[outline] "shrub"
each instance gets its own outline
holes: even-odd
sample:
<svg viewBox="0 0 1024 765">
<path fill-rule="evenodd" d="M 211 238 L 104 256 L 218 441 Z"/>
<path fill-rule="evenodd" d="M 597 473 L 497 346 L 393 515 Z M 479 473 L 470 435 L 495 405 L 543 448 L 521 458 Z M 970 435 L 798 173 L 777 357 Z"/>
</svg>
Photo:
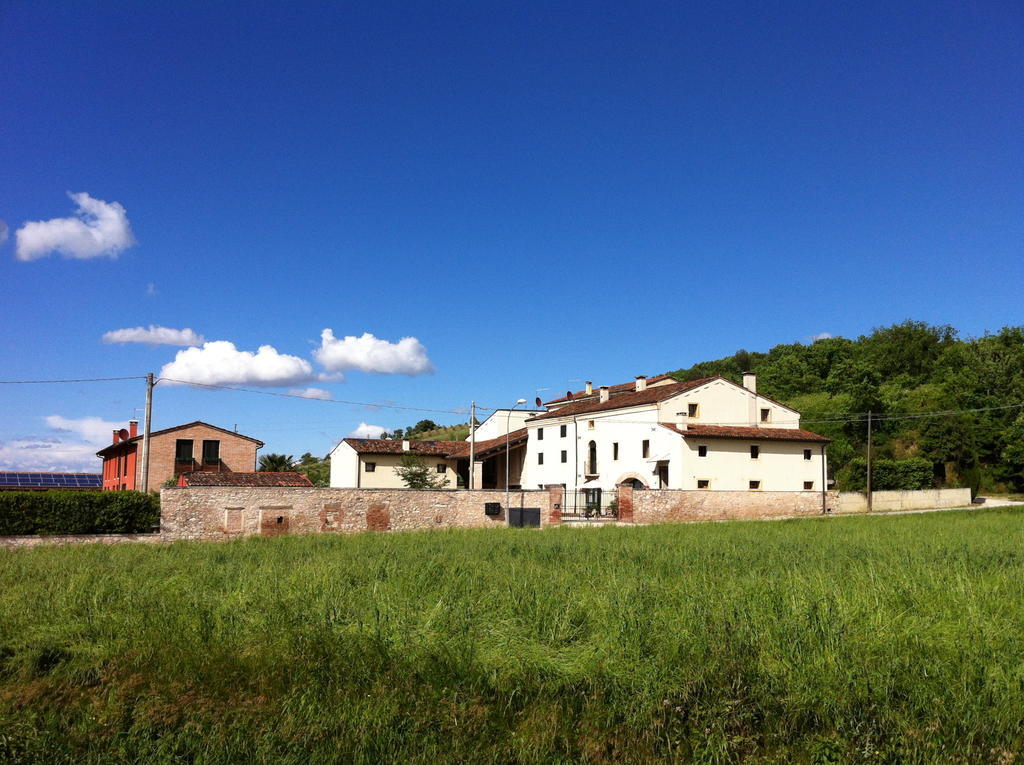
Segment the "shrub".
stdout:
<svg viewBox="0 0 1024 765">
<path fill-rule="evenodd" d="M 877 459 L 872 461 L 872 491 L 895 490 L 915 490 L 931 488 L 933 480 L 933 466 L 929 460 L 917 458 L 903 460 Z M 862 491 L 866 490 L 866 458 L 858 457 L 851 460 L 838 474 L 839 487 L 846 490 Z"/>
<path fill-rule="evenodd" d="M 149 532 L 159 523 L 159 495 L 130 491 L 39 491 L 33 492 L 0 492 L 0 535 L 130 533 Z"/>
</svg>

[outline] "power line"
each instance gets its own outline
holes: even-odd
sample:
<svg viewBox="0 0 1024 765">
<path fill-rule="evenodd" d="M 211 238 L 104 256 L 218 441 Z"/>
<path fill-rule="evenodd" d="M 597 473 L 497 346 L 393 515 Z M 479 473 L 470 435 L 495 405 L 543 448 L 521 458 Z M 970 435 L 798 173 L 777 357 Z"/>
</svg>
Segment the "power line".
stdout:
<svg viewBox="0 0 1024 765">
<path fill-rule="evenodd" d="M 0 380 L 0 384 L 39 384 L 64 383 L 101 382 L 146 379 L 146 375 L 139 376 L 95 378 L 61 379 L 39 380 Z"/>
</svg>

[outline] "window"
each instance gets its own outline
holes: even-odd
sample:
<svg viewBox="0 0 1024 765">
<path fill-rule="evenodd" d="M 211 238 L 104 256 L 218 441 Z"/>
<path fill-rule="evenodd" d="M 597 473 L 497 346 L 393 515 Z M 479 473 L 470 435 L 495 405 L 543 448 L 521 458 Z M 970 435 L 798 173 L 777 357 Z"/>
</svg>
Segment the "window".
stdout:
<svg viewBox="0 0 1024 765">
<path fill-rule="evenodd" d="M 179 462 L 191 462 L 193 458 L 193 441 L 190 439 L 178 439 L 176 442 L 175 460 Z"/>
<path fill-rule="evenodd" d="M 759 445 L 750 445 L 750 455 L 751 459 L 758 459 L 759 455 Z"/>
<path fill-rule="evenodd" d="M 567 425 L 561 425 L 560 428 L 560 437 L 564 438 L 567 434 Z"/>
<path fill-rule="evenodd" d="M 803 456 L 804 460 L 808 461 L 811 460 L 812 454 L 811 449 L 804 449 L 803 452 Z"/>
<path fill-rule="evenodd" d="M 560 459 L 561 463 L 566 463 L 567 461 L 567 452 L 566 450 L 562 450 L 560 454 Z"/>
<path fill-rule="evenodd" d="M 761 486 L 761 482 L 758 480 L 749 480 L 749 490 L 760 490 Z"/>
<path fill-rule="evenodd" d="M 649 440 L 643 440 L 642 445 L 642 458 L 648 458 L 650 453 L 650 444 Z"/>
<path fill-rule="evenodd" d="M 537 439 L 539 440 L 543 440 L 544 434 L 544 429 L 542 428 L 538 428 L 537 431 Z"/>
<path fill-rule="evenodd" d="M 710 485 L 710 479 L 697 479 L 697 489 L 709 489 Z"/>
<path fill-rule="evenodd" d="M 442 474 L 446 472 L 446 465 L 443 463 L 438 463 L 436 466 L 436 472 Z"/>
<path fill-rule="evenodd" d="M 202 459 L 204 463 L 216 463 L 220 461 L 219 454 L 219 440 L 204 440 L 202 443 Z"/>
<path fill-rule="evenodd" d="M 544 463 L 544 454 L 542 453 L 538 453 L 538 465 L 543 465 Z"/>
<path fill-rule="evenodd" d="M 760 420 L 762 423 L 766 423 L 770 422 L 770 416 L 771 412 L 770 408 L 761 408 L 760 411 Z"/>
<path fill-rule="evenodd" d="M 805 481 L 804 480 L 803 485 L 804 490 L 813 490 L 814 486 L 814 482 L 812 481 Z"/>
<path fill-rule="evenodd" d="M 590 475 L 597 475 L 597 447 L 595 441 L 590 441 L 588 445 L 588 460 L 587 473 Z"/>
<path fill-rule="evenodd" d="M 590 420 L 589 422 L 588 420 L 588 429 L 591 430 L 595 429 L 595 422 L 594 420 Z"/>
<path fill-rule="evenodd" d="M 375 472 L 376 464 L 375 462 L 365 462 L 365 472 Z"/>
<path fill-rule="evenodd" d="M 612 456 L 613 460 L 618 460 L 619 456 L 619 443 L 615 441 L 612 445 Z"/>
<path fill-rule="evenodd" d="M 697 418 L 699 414 L 699 405 L 696 403 L 687 403 L 687 413 L 688 417 L 693 418 Z"/>
<path fill-rule="evenodd" d="M 698 457 L 707 457 L 708 449 L 707 445 L 698 445 Z"/>
</svg>

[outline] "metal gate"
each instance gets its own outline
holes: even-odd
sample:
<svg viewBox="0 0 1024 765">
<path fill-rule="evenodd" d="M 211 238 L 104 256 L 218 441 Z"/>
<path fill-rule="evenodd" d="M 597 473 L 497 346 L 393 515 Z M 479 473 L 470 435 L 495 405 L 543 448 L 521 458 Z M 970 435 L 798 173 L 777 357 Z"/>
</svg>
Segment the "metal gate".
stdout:
<svg viewBox="0 0 1024 765">
<path fill-rule="evenodd" d="M 528 527 L 540 527 L 540 508 L 520 508 L 512 507 L 508 509 L 508 522 L 510 527 L 515 527 L 519 528 Z"/>
</svg>

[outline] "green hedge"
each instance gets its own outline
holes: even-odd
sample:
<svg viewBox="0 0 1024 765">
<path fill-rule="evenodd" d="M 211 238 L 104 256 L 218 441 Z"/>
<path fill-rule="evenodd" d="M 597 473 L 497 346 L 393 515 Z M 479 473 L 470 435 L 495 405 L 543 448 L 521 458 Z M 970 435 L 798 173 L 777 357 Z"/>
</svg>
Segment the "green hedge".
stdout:
<svg viewBox="0 0 1024 765">
<path fill-rule="evenodd" d="M 141 533 L 152 531 L 159 523 L 159 497 L 135 491 L 29 491 L 25 492 L 0 492 L 0 535 L 63 534 Z"/>
<path fill-rule="evenodd" d="M 933 488 L 933 465 L 929 460 L 918 458 L 904 460 L 878 459 L 872 461 L 872 491 L 895 490 L 916 490 Z M 837 477 L 840 488 L 844 490 L 866 491 L 866 458 L 858 457 L 851 460 L 839 473 Z"/>
</svg>

